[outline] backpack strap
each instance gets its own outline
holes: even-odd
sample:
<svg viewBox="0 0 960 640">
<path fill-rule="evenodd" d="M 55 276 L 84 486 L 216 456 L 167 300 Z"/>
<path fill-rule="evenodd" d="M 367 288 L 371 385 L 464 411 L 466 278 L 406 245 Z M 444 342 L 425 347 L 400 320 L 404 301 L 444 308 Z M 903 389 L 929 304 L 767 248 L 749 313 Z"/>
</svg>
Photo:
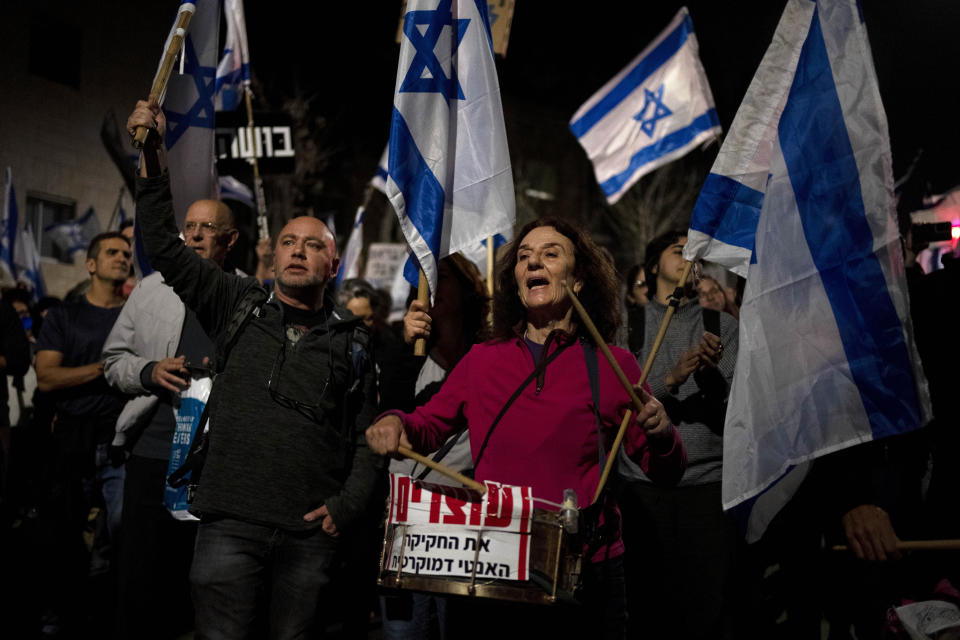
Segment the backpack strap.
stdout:
<svg viewBox="0 0 960 640">
<path fill-rule="evenodd" d="M 600 474 L 602 477 L 606 461 L 605 449 L 603 441 L 602 429 L 602 425 L 599 413 L 599 376 L 597 347 L 593 342 L 585 338 L 581 338 L 592 398 L 592 408 L 597 429 L 598 441 L 599 467 Z"/>
<path fill-rule="evenodd" d="M 215 344 L 215 354 L 213 366 L 214 374 L 214 382 L 209 396 L 200 417 L 197 429 L 192 438 L 190 449 L 181 466 L 168 476 L 167 484 L 175 489 L 189 482 L 191 488 L 195 488 L 199 481 L 209 444 L 208 434 L 203 429 L 209 417 L 209 411 L 213 400 L 217 374 L 222 373 L 231 350 L 235 346 L 240 334 L 253 317 L 259 317 L 262 306 L 268 299 L 267 293 L 260 287 L 252 287 L 242 295 L 225 329 L 218 338 Z M 192 502 L 192 495 L 188 495 L 188 502 Z"/>
<path fill-rule="evenodd" d="M 243 294 L 224 330 L 218 338 L 215 347 L 215 354 L 214 371 L 221 374 L 224 369 L 226 362 L 242 331 L 250 321 L 252 317 L 260 317 L 262 305 L 268 300 L 268 295 L 265 290 L 257 286 L 251 288 Z"/>
</svg>

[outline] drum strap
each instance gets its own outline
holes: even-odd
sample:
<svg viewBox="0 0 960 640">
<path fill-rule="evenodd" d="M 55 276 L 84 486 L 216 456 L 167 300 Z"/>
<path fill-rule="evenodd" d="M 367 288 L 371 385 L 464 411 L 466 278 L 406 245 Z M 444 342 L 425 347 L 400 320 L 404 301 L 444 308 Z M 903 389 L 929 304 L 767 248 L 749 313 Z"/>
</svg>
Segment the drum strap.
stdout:
<svg viewBox="0 0 960 640">
<path fill-rule="evenodd" d="M 466 429 L 460 429 L 450 436 L 444 444 L 435 453 L 431 459 L 435 462 L 441 462 L 442 460 L 459 441 L 466 431 Z M 432 471 L 428 466 L 415 478 L 418 480 L 424 480 L 428 474 Z M 464 472 L 468 474 L 472 476 L 472 472 Z"/>
<path fill-rule="evenodd" d="M 599 466 L 600 475 L 602 476 L 604 470 L 606 459 L 602 430 L 602 425 L 599 413 L 599 387 L 598 356 L 596 346 L 590 341 L 583 337 L 582 342 L 592 397 L 592 408 L 597 428 L 598 442 Z"/>
<path fill-rule="evenodd" d="M 506 402 L 493 421 L 484 439 L 480 449 L 474 461 L 474 469 L 478 469 L 480 461 L 494 430 L 508 409 L 524 390 L 537 376 L 540 372 L 545 370 L 546 366 L 551 362 L 573 342 L 571 341 L 558 346 L 556 350 L 547 357 L 541 359 L 534 369 L 520 384 Z"/>
</svg>

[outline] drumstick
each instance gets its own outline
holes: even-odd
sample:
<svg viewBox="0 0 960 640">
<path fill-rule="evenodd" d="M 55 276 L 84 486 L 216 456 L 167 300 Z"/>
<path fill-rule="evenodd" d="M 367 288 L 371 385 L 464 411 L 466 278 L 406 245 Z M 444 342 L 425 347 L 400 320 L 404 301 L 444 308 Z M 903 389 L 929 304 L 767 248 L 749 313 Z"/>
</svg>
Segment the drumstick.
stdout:
<svg viewBox="0 0 960 640">
<path fill-rule="evenodd" d="M 590 318 L 586 310 L 568 284 L 564 281 L 564 286 L 571 301 L 595 342 L 602 351 L 635 407 L 638 413 L 642 411 L 643 405 L 629 381 L 610 351 L 605 341 Z M 655 356 L 660 346 L 676 306 L 672 303 L 668 308 L 661 323 L 654 345 L 642 371 L 637 386 L 641 386 L 645 383 Z M 625 433 L 629 420 L 625 417 L 615 437 L 614 443 L 608 456 L 604 468 L 604 473 L 595 495 L 594 502 L 597 500 L 605 485 L 609 472 Z M 686 262 L 676 289 L 681 290 L 689 274 L 692 263 Z"/>
<path fill-rule="evenodd" d="M 568 283 L 564 282 L 564 286 L 568 295 L 584 324 L 587 328 L 593 339 L 611 366 L 618 379 L 638 412 L 642 411 L 643 405 L 634 388 L 614 358 L 609 348 L 585 309 L 570 287 Z M 645 369 L 638 384 L 645 382 L 647 374 Z M 611 451 L 611 455 L 615 454 L 615 449 Z"/>
<path fill-rule="evenodd" d="M 607 481 L 612 468 L 613 468 L 612 459 L 608 458 L 603 470 L 600 480 L 591 504 L 596 502 L 599 498 L 602 491 Z M 620 428 L 617 433 L 612 447 L 612 451 L 617 451 L 620 446 L 626 430 L 626 427 L 632 416 L 632 412 L 628 409 L 624 415 Z"/>
<path fill-rule="evenodd" d="M 896 545 L 896 550 L 949 550 L 953 551 L 960 550 L 960 539 L 943 539 L 939 540 L 926 540 L 904 541 L 898 541 Z M 849 551 L 848 545 L 833 545 L 830 550 L 837 551 Z"/>
<path fill-rule="evenodd" d="M 458 472 L 443 464 L 436 462 L 429 458 L 421 455 L 404 446 L 400 445 L 397 451 L 402 455 L 428 467 L 433 470 L 459 482 L 468 488 L 473 489 L 481 493 L 481 495 L 485 494 L 487 490 L 484 485 Z"/>
</svg>

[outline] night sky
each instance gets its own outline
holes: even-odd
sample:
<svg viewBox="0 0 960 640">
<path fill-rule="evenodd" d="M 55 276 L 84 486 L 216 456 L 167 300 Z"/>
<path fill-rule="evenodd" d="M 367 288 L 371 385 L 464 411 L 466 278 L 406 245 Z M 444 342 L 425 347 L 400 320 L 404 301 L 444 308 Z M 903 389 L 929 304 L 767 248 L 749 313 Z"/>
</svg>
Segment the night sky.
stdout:
<svg viewBox="0 0 960 640">
<path fill-rule="evenodd" d="M 268 97 L 295 90 L 315 97 L 314 104 L 334 131 L 332 142 L 343 150 L 343 171 L 372 171 L 387 138 L 399 45 L 393 41 L 399 13 L 397 2 L 276 3 L 248 2 L 246 9 L 253 71 Z M 570 3 L 518 0 L 507 57 L 497 61 L 504 104 L 521 104 L 529 112 L 542 111 L 543 119 L 533 119 L 541 135 L 564 136 L 577 145 L 565 124 L 577 107 L 644 48 L 663 29 L 683 3 L 676 1 Z M 951 87 L 957 79 L 960 57 L 960 3 L 944 0 L 865 0 L 863 8 L 891 133 L 895 175 L 902 175 L 919 149 L 925 150 L 918 170 L 929 192 L 939 194 L 960 182 L 953 150 L 960 147 L 960 130 L 955 123 L 960 101 Z M 726 2 L 687 2 L 701 47 L 701 57 L 714 94 L 721 123 L 727 131 L 779 19 L 784 3 L 779 0 Z"/>
</svg>

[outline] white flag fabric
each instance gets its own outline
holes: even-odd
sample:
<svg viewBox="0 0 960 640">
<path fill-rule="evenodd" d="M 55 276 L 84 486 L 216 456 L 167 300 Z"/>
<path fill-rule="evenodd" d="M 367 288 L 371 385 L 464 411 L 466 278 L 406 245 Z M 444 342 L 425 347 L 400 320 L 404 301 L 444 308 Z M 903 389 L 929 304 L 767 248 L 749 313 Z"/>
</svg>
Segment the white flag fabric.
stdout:
<svg viewBox="0 0 960 640">
<path fill-rule="evenodd" d="M 18 212 L 12 178 L 12 168 L 6 167 L 5 176 L 2 221 L 2 227 L 0 237 L 0 281 L 12 284 L 16 279 L 16 270 L 14 257 L 17 240 L 18 224 Z"/>
<path fill-rule="evenodd" d="M 79 218 L 50 224 L 43 228 L 43 233 L 48 235 L 53 243 L 72 260 L 76 253 L 86 251 L 91 240 L 101 232 L 100 224 L 92 206 Z"/>
<path fill-rule="evenodd" d="M 27 286 L 31 295 L 31 300 L 34 304 L 47 294 L 36 243 L 30 226 L 24 226 L 20 233 L 20 238 L 16 245 L 14 258 L 17 274 L 17 280 Z"/>
<path fill-rule="evenodd" d="M 390 137 L 386 192 L 398 216 L 400 226 L 415 257 L 425 273 L 432 293 L 437 289 L 437 260 L 461 249 L 478 245 L 483 238 L 511 229 L 515 219 L 514 190 L 486 0 L 412 0 L 407 3 L 398 68 Z M 417 282 L 416 268 L 411 261 L 405 271 L 408 281 Z"/>
<path fill-rule="evenodd" d="M 461 254 L 476 265 L 481 275 L 486 279 L 487 271 L 487 255 L 488 257 L 487 244 L 490 238 L 485 238 L 472 247 L 465 247 L 460 250 Z M 511 228 L 503 233 L 496 234 L 493 238 L 494 253 L 500 247 L 513 239 L 513 233 Z"/>
<path fill-rule="evenodd" d="M 375 174 L 371 180 L 371 185 L 378 190 L 386 195 L 386 182 L 388 175 L 389 143 L 385 147 L 377 166 Z"/>
<path fill-rule="evenodd" d="M 922 426 L 930 416 L 929 396 L 912 335 L 904 269 L 897 230 L 888 132 L 864 25 L 855 0 L 789 0 L 773 39 L 758 69 L 694 209 L 684 258 L 719 261 L 747 278 L 739 328 L 739 351 L 725 422 L 722 497 L 725 510 L 737 507 L 749 512 L 747 540 L 755 540 L 797 487 L 808 462 L 821 455 Z"/>
<path fill-rule="evenodd" d="M 253 191 L 246 185 L 232 176 L 220 176 L 218 180 L 219 188 L 219 200 L 231 199 L 244 204 L 252 209 L 256 208 Z"/>
<path fill-rule="evenodd" d="M 165 136 L 174 209 L 178 226 L 182 226 L 189 205 L 199 199 L 217 199 L 217 180 L 215 167 L 214 144 L 215 118 L 214 99 L 217 65 L 219 25 L 219 0 L 182 0 L 180 11 L 194 11 L 184 41 L 182 56 L 183 74 L 175 67 L 161 102 L 167 123 Z M 177 22 L 175 18 L 167 43 L 172 39 Z"/>
<path fill-rule="evenodd" d="M 612 205 L 642 176 L 687 153 L 695 147 L 720 135 L 721 129 L 707 78 L 699 58 L 699 47 L 688 10 L 683 6 L 663 32 L 620 72 L 579 108 L 570 121 L 570 127 L 593 164 L 597 181 Z"/>
<path fill-rule="evenodd" d="M 339 287 L 343 280 L 360 277 L 360 261 L 363 242 L 363 229 L 364 207 L 360 206 L 357 210 L 353 226 L 342 254 L 342 259 L 336 280 L 337 287 Z"/>
<path fill-rule="evenodd" d="M 236 109 L 244 99 L 245 88 L 250 85 L 250 77 L 249 56 L 243 6 L 242 0 L 224 0 L 223 12 L 227 28 L 226 38 L 222 57 L 217 67 L 215 93 L 215 111 L 230 111 Z"/>
</svg>

